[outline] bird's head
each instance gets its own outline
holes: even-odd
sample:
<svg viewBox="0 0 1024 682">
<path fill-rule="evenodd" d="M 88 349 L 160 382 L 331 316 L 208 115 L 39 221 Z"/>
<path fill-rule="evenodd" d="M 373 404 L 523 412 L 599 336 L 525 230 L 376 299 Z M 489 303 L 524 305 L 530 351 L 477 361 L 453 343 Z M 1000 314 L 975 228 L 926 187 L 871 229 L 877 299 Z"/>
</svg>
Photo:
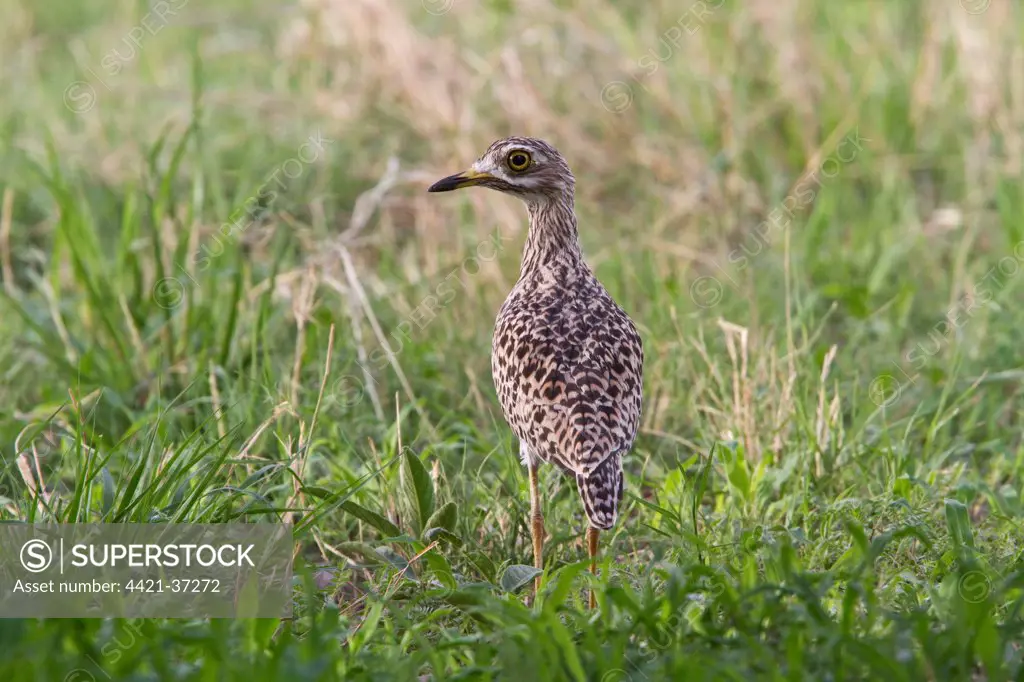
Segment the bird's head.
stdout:
<svg viewBox="0 0 1024 682">
<path fill-rule="evenodd" d="M 443 192 L 473 186 L 483 186 L 517 196 L 528 203 L 541 204 L 573 194 L 575 181 L 567 163 L 556 149 L 542 140 L 524 137 L 508 137 L 494 142 L 488 149 L 468 170 L 441 179 L 429 188 L 428 192 Z"/>
</svg>

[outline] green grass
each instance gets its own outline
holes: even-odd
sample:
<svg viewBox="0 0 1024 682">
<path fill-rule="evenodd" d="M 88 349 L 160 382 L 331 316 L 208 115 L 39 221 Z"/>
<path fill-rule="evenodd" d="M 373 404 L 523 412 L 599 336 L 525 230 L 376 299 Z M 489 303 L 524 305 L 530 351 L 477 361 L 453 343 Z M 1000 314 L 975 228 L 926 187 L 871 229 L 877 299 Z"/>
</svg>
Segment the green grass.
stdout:
<svg viewBox="0 0 1024 682">
<path fill-rule="evenodd" d="M 299 546 L 293 620 L 0 620 L 0 676 L 13 681 L 462 679 L 683 680 L 1024 680 L 1024 361 L 1019 330 L 1024 328 L 1024 115 L 1019 84 L 1024 18 L 1013 3 L 902 2 L 646 3 L 576 0 L 555 3 L 326 1 L 322 10 L 240 3 L 178 3 L 160 24 L 145 4 L 14 0 L 1 28 L 0 187 L 8 203 L 0 218 L 0 522 L 294 522 Z M 548 539 L 542 596 L 528 606 L 530 550 L 527 480 L 490 383 L 490 334 L 497 309 L 516 277 L 527 217 L 516 201 L 481 190 L 427 196 L 428 182 L 464 167 L 495 138 L 510 133 L 539 135 L 561 148 L 575 171 L 584 248 L 599 277 L 639 325 L 647 353 L 644 424 L 627 468 L 626 513 L 603 539 L 600 577 L 585 567 L 584 517 L 572 483 L 546 468 L 542 483 Z M 588 588 L 598 590 L 599 610 L 584 608 Z"/>
</svg>

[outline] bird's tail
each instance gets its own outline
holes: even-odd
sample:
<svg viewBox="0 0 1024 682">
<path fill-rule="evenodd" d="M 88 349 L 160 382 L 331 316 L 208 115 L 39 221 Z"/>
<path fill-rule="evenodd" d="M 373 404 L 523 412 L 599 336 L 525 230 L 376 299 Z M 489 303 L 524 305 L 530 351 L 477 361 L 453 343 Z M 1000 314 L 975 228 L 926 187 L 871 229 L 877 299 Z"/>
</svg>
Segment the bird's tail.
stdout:
<svg viewBox="0 0 1024 682">
<path fill-rule="evenodd" d="M 617 518 L 618 508 L 623 496 L 623 476 L 619 454 L 613 454 L 605 459 L 601 464 L 588 475 L 578 474 L 576 476 L 580 496 L 590 523 L 594 528 L 605 530 L 611 529 Z"/>
</svg>

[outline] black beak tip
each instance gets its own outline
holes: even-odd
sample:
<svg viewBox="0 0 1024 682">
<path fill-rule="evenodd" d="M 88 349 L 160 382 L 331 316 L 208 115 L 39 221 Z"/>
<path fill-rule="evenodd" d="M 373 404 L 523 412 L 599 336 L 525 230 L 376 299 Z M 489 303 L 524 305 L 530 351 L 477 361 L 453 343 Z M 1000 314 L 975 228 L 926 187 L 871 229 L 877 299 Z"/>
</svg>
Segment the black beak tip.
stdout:
<svg viewBox="0 0 1024 682">
<path fill-rule="evenodd" d="M 451 191 L 454 189 L 458 189 L 460 184 L 466 179 L 461 173 L 455 173 L 457 174 L 443 177 L 435 182 L 427 188 L 427 191 Z"/>
<path fill-rule="evenodd" d="M 452 191 L 471 184 L 471 180 L 467 177 L 465 173 L 458 173 L 446 177 L 439 180 L 429 187 L 427 191 L 431 193 Z"/>
</svg>

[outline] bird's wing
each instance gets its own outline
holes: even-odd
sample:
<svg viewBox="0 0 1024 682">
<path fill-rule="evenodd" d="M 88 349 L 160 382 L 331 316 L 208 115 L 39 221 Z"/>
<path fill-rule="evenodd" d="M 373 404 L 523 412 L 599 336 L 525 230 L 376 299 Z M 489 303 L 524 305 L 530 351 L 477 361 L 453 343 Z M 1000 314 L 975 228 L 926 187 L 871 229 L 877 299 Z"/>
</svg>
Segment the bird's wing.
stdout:
<svg viewBox="0 0 1024 682">
<path fill-rule="evenodd" d="M 545 451 L 548 457 L 577 475 L 590 476 L 609 456 L 629 450 L 638 430 L 641 408 L 643 352 L 641 339 L 627 315 L 613 304 L 600 306 L 590 305 L 580 314 L 566 316 L 544 329 L 527 350 L 522 364 L 524 375 L 536 387 L 521 404 L 527 426 L 527 443 L 532 447 Z"/>
</svg>

